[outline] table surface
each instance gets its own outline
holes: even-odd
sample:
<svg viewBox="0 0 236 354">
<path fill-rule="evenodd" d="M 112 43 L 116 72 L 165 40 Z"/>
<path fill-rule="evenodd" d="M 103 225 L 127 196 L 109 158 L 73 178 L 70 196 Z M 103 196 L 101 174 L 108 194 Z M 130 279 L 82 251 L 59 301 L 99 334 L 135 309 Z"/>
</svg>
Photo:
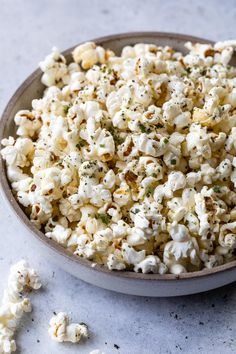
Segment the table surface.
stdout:
<svg viewBox="0 0 236 354">
<path fill-rule="evenodd" d="M 120 354 L 209 353 L 236 353 L 236 285 L 232 284 L 226 287 L 206 293 L 187 297 L 159 299 L 128 296 L 107 291 L 82 282 L 67 274 L 48 261 L 35 246 L 25 229 L 14 216 L 12 212 L 1 197 L 0 204 L 0 293 L 5 286 L 10 265 L 24 257 L 39 271 L 44 286 L 42 290 L 32 296 L 33 312 L 25 316 L 17 334 L 18 352 L 26 354 L 39 354 L 76 353 L 87 354 L 93 349 L 100 348 L 107 354 Z M 24 0 L 0 0 L 0 111 L 2 111 L 8 100 L 17 87 L 28 74 L 36 68 L 38 62 L 56 45 L 62 50 L 79 42 L 95 37 L 120 32 L 150 30 L 178 32 L 200 36 L 215 40 L 222 40 L 236 37 L 235 23 L 236 17 L 236 4 L 234 0 L 222 1 L 209 0 L 205 1 L 173 0 L 161 1 L 147 0 L 143 1 L 131 0 L 92 1 L 60 0 L 54 1 L 40 0 L 36 1 Z M 67 311 L 75 321 L 88 323 L 91 331 L 90 339 L 84 344 L 59 344 L 52 341 L 47 334 L 48 322 L 54 311 Z M 120 346 L 118 350 L 114 345 Z"/>
</svg>

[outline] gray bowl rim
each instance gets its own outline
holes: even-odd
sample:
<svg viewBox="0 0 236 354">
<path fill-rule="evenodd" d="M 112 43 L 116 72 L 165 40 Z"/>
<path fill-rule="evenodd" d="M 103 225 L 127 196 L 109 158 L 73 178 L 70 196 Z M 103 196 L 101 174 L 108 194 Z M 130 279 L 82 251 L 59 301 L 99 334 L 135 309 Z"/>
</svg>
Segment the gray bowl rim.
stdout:
<svg viewBox="0 0 236 354">
<path fill-rule="evenodd" d="M 133 280 L 148 281 L 146 280 L 159 281 L 169 281 L 179 279 L 183 281 L 187 281 L 191 279 L 205 277 L 215 274 L 223 273 L 231 270 L 236 269 L 236 260 L 227 263 L 210 269 L 204 269 L 200 271 L 184 273 L 178 275 L 170 274 L 158 275 L 160 274 L 149 274 L 137 273 L 129 271 L 120 271 L 110 270 L 105 266 L 97 264 L 91 261 L 75 255 L 54 240 L 49 239 L 33 225 L 20 206 L 14 197 L 6 175 L 5 163 L 0 155 L 0 182 L 4 195 L 10 206 L 20 220 L 26 227 L 34 237 L 58 254 L 62 255 L 62 259 L 71 261 L 83 267 L 90 268 L 91 271 L 104 273 L 109 276 L 114 277 L 128 278 L 132 281 Z M 145 38 L 150 38 L 150 44 L 153 38 L 169 39 L 184 42 L 190 41 L 196 43 L 214 43 L 213 41 L 189 35 L 165 32 L 145 32 L 132 32 L 110 35 L 89 40 L 96 43 L 98 45 L 106 45 L 106 42 L 113 40 L 130 39 L 130 42 L 136 38 L 144 37 Z M 26 89 L 30 86 L 35 79 L 42 75 L 41 69 L 36 69 L 19 87 L 12 96 L 2 114 L 0 121 L 0 142 L 4 137 L 5 127 L 11 113 L 12 108 L 21 97 Z M 84 41 L 62 52 L 63 55 L 68 56 L 76 46 L 87 41 Z"/>
</svg>

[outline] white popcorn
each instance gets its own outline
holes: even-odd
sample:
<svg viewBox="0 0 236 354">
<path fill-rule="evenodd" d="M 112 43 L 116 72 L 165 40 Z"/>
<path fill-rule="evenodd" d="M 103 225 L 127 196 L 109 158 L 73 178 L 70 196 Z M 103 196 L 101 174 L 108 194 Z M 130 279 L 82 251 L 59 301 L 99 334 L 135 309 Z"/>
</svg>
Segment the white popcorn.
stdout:
<svg viewBox="0 0 236 354">
<path fill-rule="evenodd" d="M 41 287 L 41 283 L 38 275 L 34 269 L 30 268 L 28 264 L 23 260 L 13 265 L 10 270 L 10 274 L 8 280 L 8 289 L 13 292 L 22 292 L 26 286 L 32 289 L 37 290 Z"/>
<path fill-rule="evenodd" d="M 167 203 L 169 210 L 168 216 L 170 220 L 178 222 L 184 218 L 186 219 L 187 215 L 189 218 L 194 219 L 194 216 L 192 216 L 192 211 L 194 210 L 195 204 L 194 197 L 195 193 L 194 189 L 189 188 L 185 188 L 182 193 L 182 197 L 175 197 L 169 200 Z M 191 227 L 193 226 L 191 225 L 187 225 Z"/>
<path fill-rule="evenodd" d="M 66 245 L 69 238 L 71 234 L 71 229 L 67 228 L 65 228 L 61 225 L 56 225 L 52 232 L 47 232 L 45 235 L 49 238 L 51 238 L 59 243 L 63 245 Z"/>
<path fill-rule="evenodd" d="M 87 338 L 88 336 L 88 326 L 83 323 L 79 324 L 75 323 L 71 323 L 69 322 L 69 318 L 67 314 L 63 312 L 59 312 L 59 313 L 55 315 L 50 319 L 48 332 L 51 338 L 56 341 L 59 342 L 65 342 L 78 343 L 83 338 Z"/>
<path fill-rule="evenodd" d="M 206 237 L 207 234 L 210 228 L 210 225 L 208 221 L 208 214 L 206 208 L 205 200 L 203 195 L 199 193 L 198 193 L 196 194 L 195 195 L 195 210 L 199 220 L 200 225 L 199 234 L 202 236 Z"/>
<path fill-rule="evenodd" d="M 170 228 L 170 234 L 173 240 L 174 241 L 170 241 L 165 245 L 163 258 L 165 263 L 168 267 L 170 272 L 174 274 L 177 274 L 188 271 L 188 267 L 192 265 L 194 268 L 194 266 L 198 269 L 200 262 L 198 255 L 198 246 L 197 241 L 189 236 L 188 230 L 185 226 L 181 224 L 173 223 Z"/>
<path fill-rule="evenodd" d="M 111 270 L 120 270 L 120 271 L 125 269 L 126 267 L 126 266 L 123 259 L 122 259 L 120 254 L 120 257 L 115 254 L 109 254 L 109 255 L 107 259 L 107 267 Z"/>
<path fill-rule="evenodd" d="M 235 235 L 236 227 L 236 222 L 230 222 L 232 223 L 227 223 L 222 226 L 221 226 L 220 230 L 219 239 L 219 244 L 224 248 L 226 248 L 232 250 L 236 248 L 236 233 Z M 225 232 L 228 230 L 232 232 L 230 233 L 225 234 Z"/>
<path fill-rule="evenodd" d="M 18 127 L 17 131 L 17 135 L 25 137 L 34 137 L 35 134 L 37 134 L 42 125 L 41 118 L 33 115 L 29 110 L 22 110 L 17 112 L 14 119 L 15 123 Z"/>
<path fill-rule="evenodd" d="M 219 178 L 224 181 L 226 181 L 231 176 L 232 170 L 232 165 L 230 160 L 228 159 L 224 159 L 219 165 L 216 170 L 219 174 Z"/>
<path fill-rule="evenodd" d="M 116 189 L 113 194 L 114 201 L 120 206 L 122 206 L 127 205 L 131 198 L 130 191 L 130 190 L 129 186 L 125 183 L 121 183 L 120 188 Z"/>
<path fill-rule="evenodd" d="M 105 188 L 112 189 L 114 186 L 116 181 L 116 177 L 114 172 L 113 170 L 109 170 L 104 177 L 103 182 L 103 186 L 104 184 Z"/>
<path fill-rule="evenodd" d="M 42 82 L 46 87 L 42 97 L 32 100 L 32 109 L 23 109 L 15 114 L 16 137 L 9 137 L 2 140 L 1 156 L 5 162 L 7 175 L 16 199 L 25 209 L 32 223 L 48 237 L 64 246 L 76 255 L 107 266 L 111 270 L 131 270 L 137 272 L 162 274 L 166 272 L 177 274 L 215 267 L 235 259 L 235 254 L 236 188 L 236 69 L 229 64 L 235 47 L 235 41 L 231 40 L 214 44 L 186 43 L 189 54 L 175 52 L 173 48 L 140 43 L 125 47 L 118 56 L 109 50 L 90 42 L 77 46 L 72 53 L 73 61 L 69 64 L 56 48 L 40 63 Z M 19 314 L 29 306 L 26 302 L 12 305 L 9 311 Z"/>
<path fill-rule="evenodd" d="M 22 260 L 11 267 L 6 290 L 4 292 L 2 303 L 0 307 L 0 353 L 7 354 L 11 353 L 16 351 L 16 344 L 13 338 L 18 325 L 22 316 L 24 312 L 31 312 L 31 303 L 29 299 L 23 296 L 24 293 L 30 289 L 38 290 L 41 286 L 38 274 L 23 260 Z"/>
<path fill-rule="evenodd" d="M 98 185 L 93 188 L 91 197 L 90 198 L 90 202 L 91 204 L 96 206 L 99 207 L 103 206 L 106 202 L 111 202 L 112 200 L 111 196 L 111 192 L 107 189 L 102 186 L 104 185 Z"/>
<path fill-rule="evenodd" d="M 228 40 L 220 42 L 216 42 L 214 46 L 215 49 L 217 50 L 221 50 L 228 47 L 232 47 L 235 48 L 236 46 L 236 41 L 232 39 L 233 40 Z"/>
<path fill-rule="evenodd" d="M 143 245 L 147 239 L 145 232 L 146 231 L 142 229 L 144 228 L 134 227 L 129 230 L 129 233 L 127 237 L 127 241 L 130 246 L 134 246 Z"/>
<path fill-rule="evenodd" d="M 168 198 L 172 198 L 173 196 L 173 192 L 174 192 L 185 187 L 186 183 L 186 179 L 183 173 L 179 171 L 174 171 L 170 173 L 168 177 L 168 181 L 163 185 L 159 185 L 155 190 L 154 195 L 154 199 L 159 202 L 161 202 L 163 198 L 163 197 Z"/>
<path fill-rule="evenodd" d="M 30 164 L 29 163 L 28 158 L 33 151 L 34 150 L 33 143 L 29 138 L 18 138 L 15 142 L 14 139 L 4 139 L 2 143 L 5 147 L 5 148 L 1 150 L 1 153 L 8 166 L 13 166 L 22 168 Z"/>
<path fill-rule="evenodd" d="M 169 187 L 172 191 L 177 191 L 175 190 L 183 189 L 185 187 L 186 183 L 185 177 L 183 173 L 181 172 L 171 172 L 169 176 L 168 177 L 168 181 L 167 183 Z"/>
<path fill-rule="evenodd" d="M 207 163 L 201 165 L 201 173 L 200 171 L 201 178 L 204 184 L 212 184 L 213 181 L 215 176 L 216 176 L 216 172 L 214 168 L 213 168 Z"/>
<path fill-rule="evenodd" d="M 236 143 L 235 139 L 236 135 L 236 127 L 233 127 L 226 141 L 225 147 L 227 152 L 234 153 L 236 150 Z"/>
<path fill-rule="evenodd" d="M 9 329 L 2 324 L 0 322 L 0 353 L 7 354 L 9 354 L 16 351 L 16 343 L 14 339 L 12 339 L 14 333 L 15 332 L 10 329 Z"/>
<path fill-rule="evenodd" d="M 105 63 L 106 59 L 105 58 L 106 52 L 102 47 L 94 45 L 96 44 L 92 42 L 88 42 L 83 44 L 76 47 L 72 53 L 74 61 L 77 63 L 81 63 L 83 69 L 87 69 L 91 68 L 94 64 L 98 63 Z"/>
<path fill-rule="evenodd" d="M 118 220 L 116 224 L 112 224 L 111 226 L 114 238 L 115 237 L 119 237 L 117 238 L 123 237 L 127 235 L 129 229 L 129 225 L 122 220 Z"/>
<path fill-rule="evenodd" d="M 124 258 L 124 259 L 127 263 L 132 265 L 136 265 L 145 259 L 145 252 L 144 250 L 140 251 L 134 251 L 136 250 L 127 243 L 123 243 L 122 248 L 122 254 Z"/>
<path fill-rule="evenodd" d="M 186 176 L 186 182 L 189 186 L 194 187 L 197 183 L 201 181 L 201 173 L 199 172 L 189 172 Z"/>
<path fill-rule="evenodd" d="M 108 246 L 112 240 L 113 236 L 112 231 L 110 228 L 106 228 L 106 229 L 99 231 L 94 234 L 93 242 L 91 244 L 92 248 L 99 252 L 105 252 L 108 247 Z"/>
<path fill-rule="evenodd" d="M 78 194 L 74 194 L 66 199 L 61 199 L 59 205 L 59 209 L 62 215 L 66 217 L 67 217 L 70 222 L 75 222 L 80 220 L 80 216 L 81 216 L 79 209 L 80 205 L 78 198 Z"/>
<path fill-rule="evenodd" d="M 68 83 L 69 79 L 68 75 L 68 71 L 65 58 L 60 54 L 57 48 L 53 47 L 52 52 L 52 53 L 47 56 L 43 61 L 39 63 L 40 68 L 44 73 L 42 77 L 42 83 L 46 86 L 50 87 L 51 86 L 56 85 L 62 81 L 62 85 Z"/>
<path fill-rule="evenodd" d="M 206 158 L 206 159 L 211 157 L 211 151 L 209 142 L 209 138 L 207 134 L 206 129 L 202 128 L 200 124 L 192 124 L 190 128 L 190 132 L 187 134 L 186 139 L 188 153 L 189 153 L 191 158 L 190 161 L 190 167 L 193 168 L 197 168 L 201 165 L 202 157 Z"/>
<path fill-rule="evenodd" d="M 163 155 L 167 148 L 167 144 L 165 142 L 165 137 L 161 138 L 160 142 L 155 141 L 157 140 L 151 139 L 145 134 L 141 134 L 137 142 L 137 149 L 142 152 L 146 154 L 151 156 L 156 157 Z"/>
<path fill-rule="evenodd" d="M 142 273 L 155 273 L 164 274 L 167 272 L 167 268 L 165 264 L 161 263 L 160 259 L 156 256 L 153 256 L 149 255 L 142 261 L 135 265 L 134 269 L 137 273 L 140 269 Z"/>
<path fill-rule="evenodd" d="M 99 128 L 93 132 L 92 136 L 88 136 L 88 141 L 90 144 L 90 151 L 88 155 L 89 156 L 93 157 L 97 157 L 103 161 L 107 161 L 111 160 L 114 154 L 115 149 L 115 145 L 112 136 L 107 130 Z"/>
</svg>

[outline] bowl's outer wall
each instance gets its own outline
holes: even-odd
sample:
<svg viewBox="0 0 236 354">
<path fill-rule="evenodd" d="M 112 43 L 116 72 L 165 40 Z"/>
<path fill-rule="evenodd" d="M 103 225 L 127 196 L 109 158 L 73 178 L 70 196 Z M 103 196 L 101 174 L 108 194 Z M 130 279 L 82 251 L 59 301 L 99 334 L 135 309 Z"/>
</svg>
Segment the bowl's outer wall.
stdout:
<svg viewBox="0 0 236 354">
<path fill-rule="evenodd" d="M 45 254 L 48 254 L 53 261 L 70 273 L 83 280 L 93 284 L 107 289 L 134 295 L 153 296 L 174 296 L 190 294 L 208 290 L 230 283 L 236 280 L 236 261 L 227 264 L 216 268 L 211 271 L 205 270 L 199 272 L 183 274 L 178 277 L 173 275 L 139 274 L 131 272 L 118 272 L 110 271 L 105 267 L 97 265 L 92 267 L 91 262 L 75 256 L 53 241 L 48 239 L 39 231 L 34 227 L 12 195 L 6 176 L 5 166 L 1 158 L 0 160 L 0 178 L 4 195 L 17 215 L 23 222 L 27 228 L 40 242 L 37 243 L 37 247 L 43 246 Z M 150 33 L 132 33 L 106 37 L 95 40 L 96 43 L 110 49 L 119 54 L 124 46 L 139 43 L 151 43 L 163 46 L 167 45 L 172 47 L 176 50 L 186 53 L 184 45 L 186 41 L 209 43 L 210 41 L 188 36 L 164 33 Z M 16 92 L 5 109 L 0 125 L 0 139 L 10 136 L 15 136 L 14 114 L 21 109 L 30 109 L 32 100 L 41 97 L 45 88 L 40 81 L 42 72 L 38 69 L 24 82 Z M 71 59 L 71 52 L 73 47 L 63 52 L 69 62 Z M 233 58 L 232 64 L 236 64 L 236 58 Z"/>
</svg>

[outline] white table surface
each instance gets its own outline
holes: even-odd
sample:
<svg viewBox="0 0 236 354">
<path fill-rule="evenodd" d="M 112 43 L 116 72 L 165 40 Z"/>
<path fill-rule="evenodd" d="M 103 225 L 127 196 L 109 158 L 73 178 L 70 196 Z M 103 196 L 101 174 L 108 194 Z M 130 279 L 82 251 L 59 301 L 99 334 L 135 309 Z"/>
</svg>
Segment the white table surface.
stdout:
<svg viewBox="0 0 236 354">
<path fill-rule="evenodd" d="M 236 284 L 206 293 L 187 297 L 164 299 L 142 298 L 117 294 L 89 285 L 70 276 L 49 262 L 37 248 L 22 225 L 16 219 L 6 203 L 0 198 L 0 293 L 4 289 L 10 265 L 25 257 L 40 273 L 44 285 L 42 291 L 31 295 L 34 308 L 32 313 L 24 317 L 17 335 L 18 353 L 29 354 L 89 353 L 91 349 L 100 348 L 107 354 L 147 354 L 182 353 L 193 354 L 197 353 L 220 354 L 236 353 Z M 180 32 L 218 40 L 236 37 L 236 4 L 234 0 L 222 1 L 188 1 L 164 0 L 160 1 L 148 0 L 136 1 L 114 0 L 110 1 L 42 0 L 35 1 L 25 0 L 0 0 L 0 111 L 2 111 L 8 100 L 17 87 L 54 45 L 64 49 L 84 40 L 99 36 L 126 31 L 149 30 Z M 54 311 L 68 311 L 74 320 L 86 322 L 91 330 L 91 338 L 85 343 L 76 345 L 58 344 L 52 341 L 47 334 L 48 322 Z M 116 350 L 114 343 L 121 347 Z"/>
</svg>

